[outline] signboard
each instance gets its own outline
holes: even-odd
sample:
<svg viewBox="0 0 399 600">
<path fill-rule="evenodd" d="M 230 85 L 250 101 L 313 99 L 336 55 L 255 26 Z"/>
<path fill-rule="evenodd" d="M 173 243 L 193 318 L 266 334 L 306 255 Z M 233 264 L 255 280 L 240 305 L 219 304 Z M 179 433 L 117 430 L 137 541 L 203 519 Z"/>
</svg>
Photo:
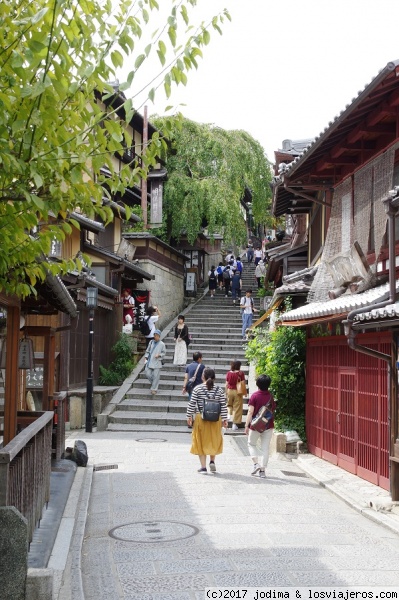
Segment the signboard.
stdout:
<svg viewBox="0 0 399 600">
<path fill-rule="evenodd" d="M 151 206 L 150 221 L 152 225 L 158 225 L 162 224 L 162 215 L 163 193 L 163 184 L 161 180 L 151 181 Z"/>
<path fill-rule="evenodd" d="M 134 298 L 135 302 L 134 314 L 134 318 L 133 329 L 138 330 L 142 320 L 143 320 L 146 315 L 146 312 L 149 305 L 150 295 L 150 290 L 132 290 L 131 294 Z"/>
<path fill-rule="evenodd" d="M 28 369 L 26 372 L 26 388 L 42 388 L 43 384 L 44 366 L 38 366 L 34 369 Z"/>
<path fill-rule="evenodd" d="M 33 341 L 29 338 L 24 338 L 19 342 L 18 361 L 18 369 L 31 369 L 34 364 L 34 360 Z"/>
<path fill-rule="evenodd" d="M 186 278 L 186 291 L 196 292 L 196 273 L 190 272 L 188 272 Z"/>
</svg>

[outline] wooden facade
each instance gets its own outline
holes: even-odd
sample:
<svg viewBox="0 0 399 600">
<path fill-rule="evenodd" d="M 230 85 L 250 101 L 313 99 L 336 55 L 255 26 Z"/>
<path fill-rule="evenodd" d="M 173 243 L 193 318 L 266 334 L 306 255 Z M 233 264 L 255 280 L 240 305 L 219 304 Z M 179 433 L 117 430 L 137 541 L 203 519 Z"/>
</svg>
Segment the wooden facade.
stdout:
<svg viewBox="0 0 399 600">
<path fill-rule="evenodd" d="M 388 375 L 386 363 L 375 358 L 352 351 L 348 346 L 345 336 L 308 338 L 307 351 L 306 380 L 306 426 L 309 450 L 314 454 L 331 462 L 385 489 L 389 489 L 389 438 L 387 385 Z M 389 352 L 391 341 L 391 332 L 359 335 L 361 343 L 382 352 Z"/>
<path fill-rule="evenodd" d="M 342 323 L 355 305 L 369 311 L 379 299 L 378 294 L 367 303 L 345 301 L 348 296 L 381 286 L 389 278 L 394 280 L 393 290 L 399 273 L 394 260 L 387 261 L 388 252 L 387 217 L 382 201 L 388 197 L 389 190 L 399 183 L 399 79 L 399 61 L 388 64 L 299 156 L 280 167 L 274 179 L 273 211 L 275 216 L 289 215 L 291 220 L 307 217 L 308 266 L 316 266 L 318 270 L 304 306 L 281 317 L 284 325 L 306 327 L 308 331 L 307 358 L 306 422 L 309 447 L 312 452 L 390 491 L 393 500 L 399 500 L 399 434 L 397 356 L 397 323 L 388 319 L 378 328 L 369 323 L 365 334 L 360 325 L 351 331 L 349 325 L 345 337 Z M 337 259 L 350 262 L 349 250 L 357 243 L 368 275 L 359 286 L 359 279 L 352 274 L 346 279 L 336 272 L 329 270 L 328 265 Z M 337 308 L 329 311 L 329 298 L 338 298 Z M 318 337 L 311 335 L 314 324 L 325 332 Z M 395 254 L 399 255 L 398 240 L 393 246 Z"/>
</svg>

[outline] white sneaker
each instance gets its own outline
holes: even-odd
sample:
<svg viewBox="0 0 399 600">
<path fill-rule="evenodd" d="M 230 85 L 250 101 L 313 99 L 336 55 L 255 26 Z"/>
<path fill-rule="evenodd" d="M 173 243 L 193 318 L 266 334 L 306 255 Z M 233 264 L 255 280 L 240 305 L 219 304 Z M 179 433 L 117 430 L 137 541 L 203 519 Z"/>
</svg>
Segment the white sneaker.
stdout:
<svg viewBox="0 0 399 600">
<path fill-rule="evenodd" d="M 233 423 L 232 428 L 233 431 L 237 431 L 239 428 L 237 424 Z"/>
<path fill-rule="evenodd" d="M 260 465 L 257 463 L 255 463 L 253 467 L 253 469 L 251 473 L 252 476 L 253 474 L 253 476 L 257 474 L 260 470 Z"/>
</svg>

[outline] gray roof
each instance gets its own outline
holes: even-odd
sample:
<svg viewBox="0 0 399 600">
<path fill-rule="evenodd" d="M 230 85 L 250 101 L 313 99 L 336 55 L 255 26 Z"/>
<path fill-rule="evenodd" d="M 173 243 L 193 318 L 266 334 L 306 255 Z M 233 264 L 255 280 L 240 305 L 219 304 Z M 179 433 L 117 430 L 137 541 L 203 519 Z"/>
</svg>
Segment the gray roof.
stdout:
<svg viewBox="0 0 399 600">
<path fill-rule="evenodd" d="M 308 139 L 297 140 L 293 140 L 287 139 L 282 141 L 282 148 L 278 150 L 278 152 L 288 154 L 295 156 L 301 154 L 306 147 L 313 142 L 314 138 L 306 138 Z"/>
<path fill-rule="evenodd" d="M 357 308 L 366 307 L 372 304 L 389 299 L 389 283 L 387 283 L 358 294 L 347 293 L 335 299 L 325 302 L 315 302 L 281 314 L 281 320 L 285 322 L 318 318 L 324 316 L 333 316 L 338 314 L 347 313 Z M 399 288 L 399 280 L 396 287 Z"/>
<path fill-rule="evenodd" d="M 369 311 L 355 316 L 354 321 L 357 322 L 366 322 L 384 319 L 390 319 L 394 318 L 399 317 L 399 302 L 388 305 L 382 308 L 377 309 L 373 309 Z"/>
<path fill-rule="evenodd" d="M 351 102 L 347 104 L 343 110 L 330 121 L 323 131 L 322 131 L 306 146 L 301 154 L 290 163 L 287 166 L 285 173 L 292 174 L 307 156 L 315 151 L 339 124 L 340 122 L 344 120 L 357 104 L 361 102 L 366 95 L 372 90 L 385 78 L 387 74 L 395 70 L 395 69 L 399 64 L 399 60 L 396 60 L 387 64 L 384 68 L 380 70 L 378 74 L 370 83 L 365 86 L 363 90 L 359 91 L 357 96 L 353 98 Z"/>
</svg>

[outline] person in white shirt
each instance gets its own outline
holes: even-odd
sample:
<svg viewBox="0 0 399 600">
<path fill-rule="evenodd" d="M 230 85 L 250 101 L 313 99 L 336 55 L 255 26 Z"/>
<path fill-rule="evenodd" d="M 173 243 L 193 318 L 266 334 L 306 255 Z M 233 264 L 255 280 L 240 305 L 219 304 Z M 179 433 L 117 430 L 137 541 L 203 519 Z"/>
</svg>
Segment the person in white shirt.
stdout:
<svg viewBox="0 0 399 600">
<path fill-rule="evenodd" d="M 258 311 L 254 306 L 252 295 L 252 289 L 246 290 L 246 295 L 241 298 L 240 303 L 240 307 L 242 310 L 242 332 L 243 340 L 247 340 L 246 333 L 247 329 L 251 327 L 253 319 L 253 314 Z"/>
<path fill-rule="evenodd" d="M 261 248 L 256 248 L 254 254 L 255 258 L 254 261 L 255 267 L 256 267 L 262 258 L 263 254 Z"/>
<path fill-rule="evenodd" d="M 257 281 L 257 286 L 259 290 L 262 286 L 261 285 L 261 279 L 265 277 L 266 271 L 266 269 L 263 261 L 261 260 L 260 260 L 255 269 L 255 277 Z"/>
<path fill-rule="evenodd" d="M 148 306 L 147 311 L 148 324 L 150 328 L 150 333 L 144 337 L 146 337 L 146 348 L 148 348 L 149 344 L 154 337 L 154 333 L 156 329 L 155 323 L 159 320 L 161 314 L 157 306 Z"/>
</svg>

